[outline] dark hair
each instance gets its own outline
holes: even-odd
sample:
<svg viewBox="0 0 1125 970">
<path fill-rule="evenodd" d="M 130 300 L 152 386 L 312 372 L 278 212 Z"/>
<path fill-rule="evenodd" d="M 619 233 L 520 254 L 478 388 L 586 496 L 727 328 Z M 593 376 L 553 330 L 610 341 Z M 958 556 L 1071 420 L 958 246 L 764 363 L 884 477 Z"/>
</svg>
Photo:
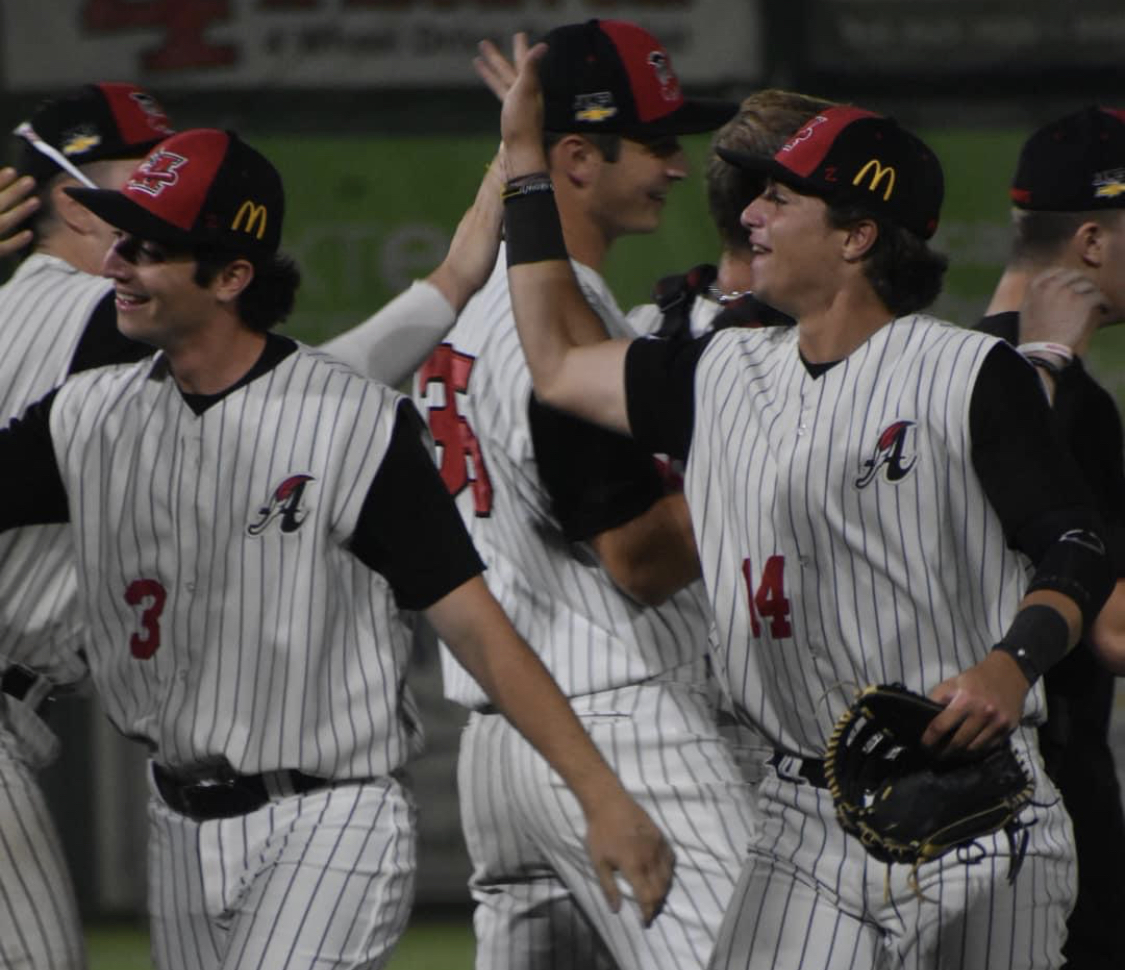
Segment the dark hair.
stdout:
<svg viewBox="0 0 1125 970">
<path fill-rule="evenodd" d="M 1081 211 L 1048 211 L 1017 209 L 1013 209 L 1013 221 L 1014 233 L 1011 246 L 1011 258 L 1012 262 L 1038 264 L 1052 260 L 1073 237 L 1082 224 L 1092 221 L 1109 228 L 1122 214 L 1123 209 L 1112 209 Z"/>
<path fill-rule="evenodd" d="M 614 163 L 620 158 L 622 137 L 620 134 L 595 132 L 591 133 L 583 132 L 544 132 L 543 139 L 544 148 L 548 155 L 553 147 L 570 134 L 575 134 L 593 144 L 600 152 L 607 162 Z"/>
<path fill-rule="evenodd" d="M 740 222 L 742 210 L 763 191 L 764 179 L 720 159 L 715 150 L 720 148 L 772 157 L 806 121 L 835 103 L 817 97 L 778 89 L 766 89 L 752 94 L 741 102 L 738 113 L 714 133 L 706 169 L 706 181 L 708 208 L 724 248 L 735 250 L 748 249 L 747 234 Z"/>
<path fill-rule="evenodd" d="M 280 253 L 270 257 L 252 260 L 254 267 L 254 276 L 251 282 L 239 295 L 237 302 L 238 314 L 243 323 L 252 330 L 264 332 L 284 321 L 292 311 L 300 281 L 300 272 L 293 259 Z M 192 252 L 197 264 L 193 281 L 200 286 L 208 286 L 229 262 L 240 258 L 240 254 L 199 245 Z"/>
<path fill-rule="evenodd" d="M 898 317 L 929 307 L 940 293 L 948 261 L 946 256 L 929 248 L 927 242 L 915 233 L 873 215 L 861 205 L 845 202 L 827 202 L 827 220 L 834 229 L 847 229 L 868 219 L 877 225 L 877 239 L 862 257 L 865 277 L 886 307 Z"/>
</svg>

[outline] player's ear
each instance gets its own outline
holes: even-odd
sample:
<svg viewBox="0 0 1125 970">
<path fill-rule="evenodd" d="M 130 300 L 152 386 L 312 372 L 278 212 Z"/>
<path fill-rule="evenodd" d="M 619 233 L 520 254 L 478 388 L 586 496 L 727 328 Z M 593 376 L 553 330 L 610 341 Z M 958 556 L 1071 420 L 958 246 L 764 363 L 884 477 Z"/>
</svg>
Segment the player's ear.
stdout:
<svg viewBox="0 0 1125 970">
<path fill-rule="evenodd" d="M 234 303 L 254 278 L 254 267 L 250 261 L 239 257 L 227 263 L 216 276 L 213 282 L 213 291 L 220 302 L 229 303 Z"/>
<path fill-rule="evenodd" d="M 1075 232 L 1072 241 L 1076 254 L 1083 265 L 1092 268 L 1099 268 L 1105 263 L 1105 250 L 1108 239 L 1108 232 L 1102 224 L 1095 220 L 1089 220 L 1082 223 Z"/>
<path fill-rule="evenodd" d="M 603 160 L 602 154 L 592 142 L 578 134 L 571 133 L 565 135 L 551 148 L 550 159 L 551 171 L 561 173 L 567 181 L 576 186 L 583 186 L 590 183 Z"/>
<path fill-rule="evenodd" d="M 856 262 L 862 259 L 875 243 L 878 237 L 878 224 L 872 219 L 860 219 L 846 229 L 842 250 L 843 259 L 848 263 Z"/>
<path fill-rule="evenodd" d="M 49 188 L 50 205 L 61 221 L 72 231 L 79 235 L 85 236 L 95 231 L 101 224 L 101 220 L 89 209 L 65 193 L 65 188 L 80 187 L 81 183 L 71 177 L 63 177 L 57 179 Z"/>
</svg>

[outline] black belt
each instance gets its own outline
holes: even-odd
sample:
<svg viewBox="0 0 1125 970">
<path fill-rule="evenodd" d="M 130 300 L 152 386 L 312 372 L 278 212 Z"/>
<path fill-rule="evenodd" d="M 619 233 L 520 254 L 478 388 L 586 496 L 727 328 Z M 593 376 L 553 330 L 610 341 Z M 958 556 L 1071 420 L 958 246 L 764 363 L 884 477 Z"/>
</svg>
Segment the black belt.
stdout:
<svg viewBox="0 0 1125 970">
<path fill-rule="evenodd" d="M 0 691 L 18 700 L 23 700 L 35 685 L 39 682 L 41 675 L 30 669 L 17 664 L 13 664 L 5 669 L 0 676 Z M 51 698 L 50 692 L 41 699 L 35 710 L 38 715 L 44 714 Z"/>
<path fill-rule="evenodd" d="M 284 770 L 257 775 L 221 774 L 212 779 L 179 779 L 168 769 L 153 762 L 153 775 L 157 788 L 168 807 L 181 814 L 198 821 L 239 816 L 253 812 L 267 803 L 272 796 L 304 794 L 333 784 L 330 780 L 305 774 L 296 770 Z"/>
<path fill-rule="evenodd" d="M 792 781 L 797 781 L 797 776 L 815 787 L 825 789 L 829 787 L 825 771 L 823 759 L 802 759 L 796 756 L 786 755 L 776 750 L 767 763 L 776 769 L 781 778 Z"/>
</svg>

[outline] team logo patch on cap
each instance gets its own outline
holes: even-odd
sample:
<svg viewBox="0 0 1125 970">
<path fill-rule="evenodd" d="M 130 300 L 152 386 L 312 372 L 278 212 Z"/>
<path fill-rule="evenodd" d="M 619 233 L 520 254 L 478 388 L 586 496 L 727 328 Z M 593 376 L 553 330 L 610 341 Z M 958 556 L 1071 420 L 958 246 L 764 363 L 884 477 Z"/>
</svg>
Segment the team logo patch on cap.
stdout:
<svg viewBox="0 0 1125 970">
<path fill-rule="evenodd" d="M 125 188 L 142 192 L 155 197 L 170 186 L 176 184 L 179 178 L 177 170 L 189 160 L 184 156 L 164 150 L 160 150 L 153 153 L 139 166 Z"/>
<path fill-rule="evenodd" d="M 595 123 L 604 121 L 615 116 L 618 112 L 611 92 L 607 91 L 576 95 L 574 105 L 574 120 Z"/>
<path fill-rule="evenodd" d="M 907 442 L 908 435 L 915 426 L 915 421 L 902 419 L 893 422 L 880 433 L 877 443 L 870 458 L 864 459 L 861 464 L 864 473 L 855 481 L 856 488 L 863 488 L 872 482 L 879 471 L 883 471 L 885 480 L 891 483 L 896 483 L 904 479 L 914 466 L 916 461 L 916 455 L 906 456 Z"/>
<path fill-rule="evenodd" d="M 681 94 L 678 80 L 672 69 L 668 56 L 663 50 L 653 50 L 647 55 L 646 62 L 653 70 L 660 89 L 661 97 L 667 101 L 677 101 L 681 99 Z"/>
<path fill-rule="evenodd" d="M 251 235 L 255 235 L 259 240 L 263 238 L 268 222 L 268 211 L 266 206 L 248 199 L 239 206 L 230 228 L 235 231 L 244 231 Z"/>
<path fill-rule="evenodd" d="M 1125 193 L 1125 167 L 1096 173 L 1093 180 L 1094 198 L 1115 198 Z"/>
</svg>

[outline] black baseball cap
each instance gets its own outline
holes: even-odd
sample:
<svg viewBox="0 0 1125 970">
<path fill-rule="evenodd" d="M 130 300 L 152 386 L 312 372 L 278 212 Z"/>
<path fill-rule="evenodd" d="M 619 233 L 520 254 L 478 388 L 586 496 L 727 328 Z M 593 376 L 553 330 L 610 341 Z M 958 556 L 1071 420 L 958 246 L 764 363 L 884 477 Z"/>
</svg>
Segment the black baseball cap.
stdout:
<svg viewBox="0 0 1125 970">
<path fill-rule="evenodd" d="M 919 138 L 902 128 L 895 120 L 850 105 L 827 108 L 808 121 L 772 158 L 720 148 L 716 152 L 726 161 L 745 170 L 755 172 L 826 200 L 855 202 L 869 209 L 872 213 L 927 240 L 936 232 L 944 191 L 943 173 L 937 157 Z"/>
<path fill-rule="evenodd" d="M 14 134 L 22 140 L 16 166 L 20 172 L 42 180 L 55 175 L 65 167 L 36 145 L 36 139 L 52 148 L 74 167 L 101 160 L 140 157 L 173 132 L 165 111 L 152 95 L 133 84 L 107 82 L 85 85 L 61 96 L 42 102 L 28 119 L 15 129 Z"/>
<path fill-rule="evenodd" d="M 1016 207 L 1030 210 L 1076 212 L 1102 209 L 1125 208 L 1125 110 L 1090 106 L 1048 124 L 1033 133 L 1023 145 L 1010 191 L 1012 202 Z"/>
<path fill-rule="evenodd" d="M 542 38 L 549 48 L 539 64 L 539 75 L 544 97 L 544 127 L 546 131 L 588 133 L 601 132 L 638 137 L 672 136 L 712 131 L 730 119 L 738 110 L 737 103 L 714 99 L 685 99 L 667 51 L 654 36 L 635 24 L 625 21 L 592 19 L 586 22 L 557 27 Z"/>
<path fill-rule="evenodd" d="M 278 171 L 263 155 L 240 140 L 236 133 L 214 129 L 190 129 L 160 142 L 133 172 L 122 191 L 67 187 L 66 192 L 113 227 L 137 236 L 184 249 L 200 243 L 253 257 L 275 254 L 280 244 L 284 206 L 282 182 Z"/>
</svg>

